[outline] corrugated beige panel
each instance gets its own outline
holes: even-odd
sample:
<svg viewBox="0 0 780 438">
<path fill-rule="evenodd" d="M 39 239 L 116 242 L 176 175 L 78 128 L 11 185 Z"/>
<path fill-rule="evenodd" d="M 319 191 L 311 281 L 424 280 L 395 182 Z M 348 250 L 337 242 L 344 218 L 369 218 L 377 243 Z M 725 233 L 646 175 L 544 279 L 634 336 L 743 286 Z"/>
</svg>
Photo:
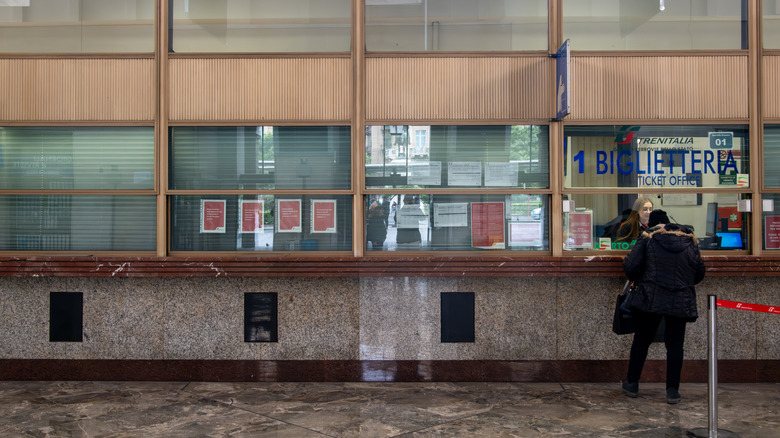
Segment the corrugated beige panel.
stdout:
<svg viewBox="0 0 780 438">
<path fill-rule="evenodd" d="M 351 116 L 351 60 L 347 58 L 287 59 L 192 59 L 185 58 L 170 60 L 170 121 L 308 120 L 315 121 L 348 121 Z"/>
<path fill-rule="evenodd" d="M 762 108 L 763 116 L 767 118 L 780 118 L 780 81 L 777 80 L 780 78 L 780 56 L 763 56 L 763 63 L 762 92 L 761 98 L 762 100 Z"/>
<path fill-rule="evenodd" d="M 367 120 L 465 120 L 507 120 L 548 118 L 555 115 L 552 103 L 554 63 L 546 57 L 505 57 L 479 58 L 370 58 L 366 60 L 366 104 Z"/>
<path fill-rule="evenodd" d="M 1 59 L 0 67 L 0 119 L 7 121 L 46 121 L 59 122 L 82 121 L 153 121 L 155 112 L 154 64 L 152 59 Z"/>
<path fill-rule="evenodd" d="M 734 56 L 655 57 L 572 57 L 572 110 L 568 120 L 677 119 L 731 119 L 748 117 L 748 57 Z"/>
</svg>

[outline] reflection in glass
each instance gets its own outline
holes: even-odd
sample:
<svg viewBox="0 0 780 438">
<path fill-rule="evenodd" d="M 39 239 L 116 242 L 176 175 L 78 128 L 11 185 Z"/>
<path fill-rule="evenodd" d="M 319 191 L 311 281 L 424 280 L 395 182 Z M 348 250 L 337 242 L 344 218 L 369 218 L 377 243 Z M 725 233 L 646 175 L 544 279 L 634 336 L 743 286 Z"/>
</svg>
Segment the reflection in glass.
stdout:
<svg viewBox="0 0 780 438">
<path fill-rule="evenodd" d="M 0 52 L 9 53 L 133 53 L 154 51 L 154 0 L 22 0 L 11 3 L 21 6 L 0 6 Z"/>
<path fill-rule="evenodd" d="M 280 127 L 225 126 L 221 127 L 171 127 L 171 171 L 170 180 L 171 188 L 178 190 L 198 189 L 202 190 L 221 189 L 273 189 L 334 190 L 350 188 L 350 128 L 346 126 L 284 126 Z"/>
<path fill-rule="evenodd" d="M 171 197 L 171 251 L 246 251 L 250 252 L 293 251 L 352 251 L 352 196 L 344 195 L 182 195 Z"/>
<path fill-rule="evenodd" d="M 458 0 L 366 0 L 366 48 L 370 51 L 488 51 L 547 50 L 548 0 L 482 0 L 478 1 Z"/>
<path fill-rule="evenodd" d="M 766 187 L 775 188 L 780 188 L 780 126 L 776 125 L 767 125 L 764 129 L 764 137 L 763 141 L 764 149 L 764 156 L 762 161 L 764 168 L 764 183 Z"/>
<path fill-rule="evenodd" d="M 522 194 L 506 195 L 384 194 L 366 196 L 366 247 L 368 251 L 469 251 L 492 250 L 520 250 L 533 251 L 549 249 L 547 196 Z"/>
<path fill-rule="evenodd" d="M 735 1 L 713 0 L 683 0 L 665 1 L 663 9 L 658 1 L 638 0 L 601 0 L 597 1 L 563 0 L 562 5 L 564 39 L 570 39 L 574 44 L 575 50 L 687 50 L 710 49 L 747 49 L 747 0 Z"/>
<path fill-rule="evenodd" d="M 154 251 L 156 247 L 156 196 L 53 195 L 0 195 L 0 250 L 9 251 Z"/>
<path fill-rule="evenodd" d="M 28 190 L 149 190 L 154 189 L 154 131 L 152 127 L 0 127 L 0 187 L 5 189 Z"/>
<path fill-rule="evenodd" d="M 350 50 L 350 35 L 351 1 L 345 0 L 173 0 L 172 21 L 173 29 L 171 43 L 172 51 L 180 53 L 187 52 L 346 52 Z"/>
<path fill-rule="evenodd" d="M 408 125 L 366 126 L 366 188 L 415 188 L 438 187 L 469 188 L 501 187 L 522 188 L 545 188 L 549 186 L 549 156 L 548 127 L 535 125 L 420 126 Z"/>
<path fill-rule="evenodd" d="M 762 11 L 761 9 L 763 21 L 762 23 L 763 39 L 763 45 L 765 49 L 780 49 L 780 3 L 776 0 L 763 0 Z"/>
</svg>

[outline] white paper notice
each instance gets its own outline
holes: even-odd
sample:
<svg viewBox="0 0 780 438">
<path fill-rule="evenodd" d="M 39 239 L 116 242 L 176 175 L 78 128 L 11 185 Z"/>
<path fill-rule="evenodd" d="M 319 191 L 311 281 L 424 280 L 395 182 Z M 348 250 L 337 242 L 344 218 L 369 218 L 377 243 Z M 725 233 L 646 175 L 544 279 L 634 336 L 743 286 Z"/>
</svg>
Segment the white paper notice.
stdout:
<svg viewBox="0 0 780 438">
<path fill-rule="evenodd" d="M 463 227 L 468 226 L 468 203 L 435 203 L 433 212 L 434 216 L 434 227 Z"/>
<path fill-rule="evenodd" d="M 430 186 L 441 186 L 441 161 L 433 161 L 426 164 L 420 164 L 409 166 L 407 180 L 407 184 L 411 185 Z"/>
<path fill-rule="evenodd" d="M 482 162 L 448 162 L 448 186 L 482 186 Z"/>
<path fill-rule="evenodd" d="M 518 163 L 488 162 L 485 165 L 485 186 L 516 186 L 518 179 Z"/>
</svg>

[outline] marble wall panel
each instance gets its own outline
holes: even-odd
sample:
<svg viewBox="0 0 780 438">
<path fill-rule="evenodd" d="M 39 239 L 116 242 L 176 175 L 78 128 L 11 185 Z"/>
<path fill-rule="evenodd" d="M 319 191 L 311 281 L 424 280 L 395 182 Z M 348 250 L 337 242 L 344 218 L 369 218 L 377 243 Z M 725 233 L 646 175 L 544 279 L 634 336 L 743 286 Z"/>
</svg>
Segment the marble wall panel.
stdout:
<svg viewBox="0 0 780 438">
<path fill-rule="evenodd" d="M 579 360 L 584 359 L 627 359 L 632 335 L 616 335 L 611 331 L 616 297 L 626 281 L 621 278 L 609 278 L 597 279 L 578 277 L 558 278 L 555 302 L 557 319 L 555 324 L 556 330 L 555 342 L 557 346 L 557 359 Z"/>
<path fill-rule="evenodd" d="M 747 311 L 718 307 L 716 316 L 717 342 L 717 351 L 718 359 L 756 359 L 756 331 L 758 312 Z M 700 311 L 700 317 L 696 324 L 704 327 L 705 331 L 698 339 L 704 339 L 706 353 L 708 321 L 707 295 L 716 295 L 717 299 L 750 303 L 756 303 L 757 297 L 756 289 L 757 285 L 771 279 L 765 278 L 711 277 L 705 279 L 697 288 Z M 702 310 L 702 301 L 704 305 Z"/>
<path fill-rule="evenodd" d="M 449 278 L 397 277 L 363 278 L 360 283 L 360 347 L 359 360 L 425 360 L 440 359 L 447 355 L 452 359 L 469 359 L 475 357 L 477 349 L 476 343 L 463 343 L 441 344 L 440 339 L 440 302 L 439 297 L 441 292 L 459 292 L 456 279 Z"/>
<path fill-rule="evenodd" d="M 559 317 L 556 303 L 557 281 L 553 278 L 505 278 L 497 277 L 477 278 L 471 277 L 459 279 L 459 290 L 465 292 L 474 292 L 476 300 L 476 339 L 479 345 L 479 359 L 508 360 L 551 360 L 556 358 L 556 321 Z"/>
<path fill-rule="evenodd" d="M 86 358 L 91 359 L 111 358 L 120 359 L 155 359 L 163 357 L 163 334 L 165 301 L 164 295 L 159 293 L 160 281 L 152 278 L 96 278 L 92 279 L 79 279 L 77 292 L 84 292 L 84 332 L 83 339 Z"/>
<path fill-rule="evenodd" d="M 188 279 L 168 279 L 166 291 L 167 299 L 165 330 L 165 359 L 227 359 L 306 360 L 314 359 L 337 360 L 355 359 L 358 348 L 358 317 L 357 280 L 336 278 L 309 278 L 295 279 L 275 278 L 209 279 L 194 280 Z M 244 343 L 243 320 L 243 299 L 246 292 L 278 292 L 279 343 Z"/>
<path fill-rule="evenodd" d="M 49 291 L 62 292 L 74 291 L 69 284 L 74 280 L 49 277 L 29 278 L 4 277 L 0 279 L 0 358 L 19 358 L 28 359 L 54 357 L 68 353 L 70 347 L 83 347 L 69 343 L 56 343 L 60 345 L 49 342 Z"/>
<path fill-rule="evenodd" d="M 617 277 L 572 278 L 484 277 L 250 278 L 136 278 L 26 277 L 0 277 L 0 359 L 129 359 L 354 360 L 627 360 L 632 336 L 617 336 L 610 331 L 615 297 L 624 280 Z M 780 315 L 718 308 L 718 357 L 727 360 L 780 359 Z M 707 360 L 707 294 L 715 294 L 721 299 L 780 306 L 779 280 L 769 277 L 707 277 L 698 288 L 700 319 L 687 327 L 685 359 Z M 243 341 L 243 294 L 249 292 L 278 292 L 279 343 L 247 343 Z M 473 292 L 475 296 L 475 343 L 440 343 L 440 294 L 444 292 Z M 49 296 L 51 292 L 84 292 L 84 342 L 49 342 Z M 652 345 L 649 359 L 665 359 L 665 349 L 661 343 Z"/>
<path fill-rule="evenodd" d="M 766 360 L 775 360 L 780 359 L 780 314 L 756 313 L 756 339 L 757 359 Z M 755 303 L 769 306 L 780 307 L 780 280 L 775 280 L 770 278 L 766 278 L 756 282 L 755 288 L 756 292 L 756 299 Z"/>
</svg>

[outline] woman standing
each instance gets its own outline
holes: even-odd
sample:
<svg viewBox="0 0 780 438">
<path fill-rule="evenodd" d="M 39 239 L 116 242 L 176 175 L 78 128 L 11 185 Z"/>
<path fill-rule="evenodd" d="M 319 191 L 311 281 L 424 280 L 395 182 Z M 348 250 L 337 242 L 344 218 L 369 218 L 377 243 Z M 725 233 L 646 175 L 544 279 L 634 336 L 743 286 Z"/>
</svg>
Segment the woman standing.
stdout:
<svg viewBox="0 0 780 438">
<path fill-rule="evenodd" d="M 642 232 L 648 228 L 649 216 L 653 209 L 654 204 L 648 197 L 639 197 L 634 203 L 631 212 L 625 222 L 622 223 L 617 233 L 616 241 L 623 241 L 632 242 L 638 239 Z"/>
<path fill-rule="evenodd" d="M 705 266 L 700 255 L 696 238 L 689 227 L 676 224 L 667 224 L 643 236 L 624 260 L 623 265 L 626 276 L 637 285 L 637 291 L 630 304 L 636 329 L 632 344 L 626 381 L 622 385 L 623 391 L 630 397 L 638 397 L 638 384 L 649 348 L 663 316 L 666 322 L 664 339 L 667 355 L 666 390 L 667 402 L 671 404 L 679 403 L 681 398 L 679 391 L 686 323 L 695 321 L 698 317 L 694 285 L 699 283 L 705 276 Z"/>
</svg>

